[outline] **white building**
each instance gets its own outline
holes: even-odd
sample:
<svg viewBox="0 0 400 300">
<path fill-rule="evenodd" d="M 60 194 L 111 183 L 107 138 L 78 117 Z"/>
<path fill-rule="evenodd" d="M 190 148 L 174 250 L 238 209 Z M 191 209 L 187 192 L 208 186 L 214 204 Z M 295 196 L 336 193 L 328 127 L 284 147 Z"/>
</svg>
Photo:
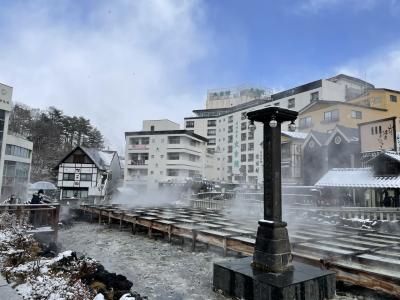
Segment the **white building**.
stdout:
<svg viewBox="0 0 400 300">
<path fill-rule="evenodd" d="M 206 179 L 234 183 L 245 182 L 254 184 L 263 182 L 262 165 L 263 156 L 262 149 L 263 132 L 261 124 L 255 124 L 257 129 L 253 132 L 248 130 L 247 112 L 273 106 L 299 111 L 311 102 L 318 99 L 344 101 L 364 92 L 368 88 L 374 86 L 359 79 L 341 74 L 328 79 L 322 79 L 274 94 L 269 97 L 265 94 L 257 99 L 235 102 L 227 94 L 226 99 L 216 92 L 214 100 L 208 92 L 206 109 L 193 110 L 195 116 L 185 118 L 185 129 L 208 138 L 207 149 L 208 153 L 215 155 L 215 168 L 206 169 L 205 175 Z M 286 130 L 287 124 L 282 124 L 282 130 Z"/>
<path fill-rule="evenodd" d="M 206 169 L 211 168 L 212 161 L 208 162 L 206 154 L 206 145 L 207 139 L 202 136 L 187 130 L 180 130 L 179 124 L 164 119 L 164 120 L 144 120 L 142 131 L 130 132 L 125 133 L 126 144 L 125 151 L 125 166 L 124 179 L 125 183 L 144 188 L 156 188 L 162 182 L 183 182 L 190 178 L 202 177 L 206 173 Z M 208 157 L 212 160 L 213 156 Z"/>
<path fill-rule="evenodd" d="M 0 83 L 0 181 L 1 199 L 3 200 L 14 194 L 18 197 L 24 197 L 27 189 L 30 177 L 31 162 L 33 143 L 23 138 L 12 135 L 8 135 L 8 131 L 9 119 L 12 108 L 12 96 L 13 88 L 9 86 Z"/>
<path fill-rule="evenodd" d="M 121 170 L 119 158 L 117 152 L 113 151 L 101 151 L 94 149 L 78 146 L 68 153 L 59 163 L 56 168 L 58 168 L 58 181 L 57 186 L 61 189 L 60 198 L 74 198 L 85 199 L 91 197 L 102 198 L 112 193 L 117 186 L 121 175 Z"/>
<path fill-rule="evenodd" d="M 18 137 L 14 135 L 10 135 L 6 134 L 6 144 L 3 165 L 1 194 L 3 199 L 9 198 L 13 194 L 18 197 L 25 197 L 27 194 L 28 185 L 30 181 L 30 177 L 33 143 L 23 137 Z"/>
</svg>

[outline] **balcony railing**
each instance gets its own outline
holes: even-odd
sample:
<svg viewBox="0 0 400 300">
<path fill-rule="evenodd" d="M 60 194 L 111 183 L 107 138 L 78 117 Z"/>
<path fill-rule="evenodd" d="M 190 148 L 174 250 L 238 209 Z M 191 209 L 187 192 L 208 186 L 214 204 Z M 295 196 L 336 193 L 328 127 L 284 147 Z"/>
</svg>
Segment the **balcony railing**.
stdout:
<svg viewBox="0 0 400 300">
<path fill-rule="evenodd" d="M 128 150 L 147 150 L 149 148 L 149 144 L 133 144 L 135 145 L 130 145 L 128 146 Z"/>
<path fill-rule="evenodd" d="M 148 160 L 131 160 L 127 163 L 130 165 L 148 165 Z"/>
</svg>

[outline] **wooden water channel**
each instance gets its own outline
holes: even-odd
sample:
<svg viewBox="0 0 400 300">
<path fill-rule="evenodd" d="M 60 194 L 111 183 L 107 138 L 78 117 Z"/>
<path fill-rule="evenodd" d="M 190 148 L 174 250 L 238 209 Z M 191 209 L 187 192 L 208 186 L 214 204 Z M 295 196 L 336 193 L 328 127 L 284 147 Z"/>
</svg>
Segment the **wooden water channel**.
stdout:
<svg viewBox="0 0 400 300">
<path fill-rule="evenodd" d="M 316 265 L 321 265 L 336 272 L 338 280 L 347 282 L 400 297 L 400 235 L 386 234 L 370 230 L 366 230 L 322 224 L 303 224 L 289 224 L 289 231 L 294 259 L 307 262 Z M 190 239 L 193 250 L 197 243 L 201 243 L 221 248 L 223 255 L 227 255 L 228 251 L 249 255 L 253 254 L 257 222 L 244 222 L 234 221 L 217 211 L 205 211 L 200 209 L 185 207 L 129 208 L 110 206 L 81 205 L 81 209 L 85 214 L 89 214 L 92 221 L 109 224 L 118 223 L 121 231 L 128 224 L 134 234 L 140 228 L 145 230 L 150 238 L 155 232 L 164 234 L 170 242 L 173 237 Z"/>
</svg>

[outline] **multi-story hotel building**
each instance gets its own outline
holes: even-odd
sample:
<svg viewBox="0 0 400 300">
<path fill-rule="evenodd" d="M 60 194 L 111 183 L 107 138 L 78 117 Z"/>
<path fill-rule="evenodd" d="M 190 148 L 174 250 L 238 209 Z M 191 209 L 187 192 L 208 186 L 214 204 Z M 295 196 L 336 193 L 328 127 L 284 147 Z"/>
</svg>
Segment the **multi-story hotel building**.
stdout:
<svg viewBox="0 0 400 300">
<path fill-rule="evenodd" d="M 206 148 L 207 138 L 188 130 L 180 130 L 180 125 L 168 120 L 144 120 L 142 131 L 128 132 L 124 133 L 126 139 L 124 181 L 128 184 L 133 185 L 140 189 L 145 188 L 153 189 L 158 187 L 160 183 L 170 182 L 173 183 L 183 183 L 189 178 L 197 178 L 210 171 L 205 171 L 212 168 L 213 156 L 206 153 Z"/>
<path fill-rule="evenodd" d="M 194 116 L 185 118 L 185 129 L 190 130 L 196 134 L 207 137 L 207 153 L 214 154 L 215 168 L 212 172 L 205 172 L 204 176 L 208 179 L 217 181 L 237 183 L 242 182 L 257 184 L 263 182 L 262 165 L 263 156 L 261 144 L 263 139 L 262 134 L 262 125 L 256 123 L 256 130 L 252 132 L 248 128 L 247 112 L 271 106 L 275 106 L 298 111 L 315 101 L 323 99 L 343 102 L 356 96 L 364 93 L 366 89 L 374 88 L 373 85 L 362 80 L 341 74 L 331 78 L 318 80 L 271 95 L 266 90 L 258 89 L 247 89 L 252 91 L 260 97 L 231 97 L 231 92 L 224 92 L 212 91 L 208 93 L 206 105 L 206 109 L 194 110 Z M 283 124 L 283 131 L 287 125 Z"/>
<path fill-rule="evenodd" d="M 31 165 L 33 143 L 24 138 L 8 134 L 8 128 L 10 115 L 12 108 L 12 96 L 13 88 L 9 86 L 0 83 L 0 181 L 1 199 L 3 200 L 9 197 L 13 194 L 17 197 L 25 198 L 27 187 L 29 182 Z"/>
</svg>

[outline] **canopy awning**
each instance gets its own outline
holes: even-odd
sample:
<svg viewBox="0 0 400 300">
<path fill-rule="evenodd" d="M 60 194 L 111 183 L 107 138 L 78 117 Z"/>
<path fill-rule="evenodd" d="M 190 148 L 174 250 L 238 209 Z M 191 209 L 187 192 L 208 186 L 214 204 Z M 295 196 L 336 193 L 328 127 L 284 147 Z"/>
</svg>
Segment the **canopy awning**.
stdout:
<svg viewBox="0 0 400 300">
<path fill-rule="evenodd" d="M 338 187 L 361 188 L 400 188 L 400 176 L 374 176 L 373 170 L 370 168 L 335 168 L 328 171 L 315 185 L 317 187 Z"/>
</svg>

